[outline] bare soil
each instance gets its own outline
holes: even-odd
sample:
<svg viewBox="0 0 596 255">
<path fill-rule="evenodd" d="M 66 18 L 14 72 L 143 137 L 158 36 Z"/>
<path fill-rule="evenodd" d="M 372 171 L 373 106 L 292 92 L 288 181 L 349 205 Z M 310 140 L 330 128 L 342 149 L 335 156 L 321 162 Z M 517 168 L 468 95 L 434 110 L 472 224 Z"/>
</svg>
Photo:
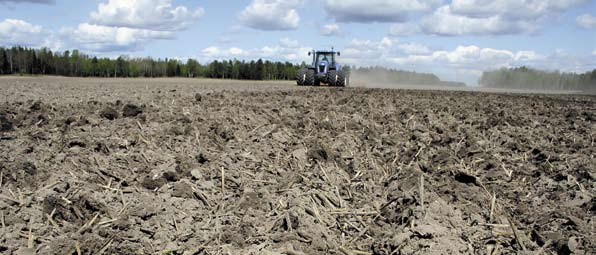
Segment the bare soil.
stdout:
<svg viewBox="0 0 596 255">
<path fill-rule="evenodd" d="M 420 90 L 398 90 L 355 88 L 297 87 L 289 82 L 248 82 L 187 79 L 84 79 L 49 77 L 26 78 L 0 77 L 0 254 L 523 254 L 595 254 L 596 168 L 596 97 L 575 95 L 542 95 Z"/>
</svg>

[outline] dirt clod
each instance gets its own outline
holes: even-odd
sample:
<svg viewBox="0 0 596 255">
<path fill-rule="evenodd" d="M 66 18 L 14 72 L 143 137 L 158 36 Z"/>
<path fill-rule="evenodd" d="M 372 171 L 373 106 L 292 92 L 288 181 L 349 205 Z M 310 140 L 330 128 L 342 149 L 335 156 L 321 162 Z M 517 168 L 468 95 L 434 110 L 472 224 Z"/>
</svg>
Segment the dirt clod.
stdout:
<svg viewBox="0 0 596 255">
<path fill-rule="evenodd" d="M 455 175 L 455 180 L 462 183 L 470 184 L 474 184 L 477 182 L 477 178 L 474 176 L 464 172 L 457 172 Z"/>
<path fill-rule="evenodd" d="M 75 117 L 71 116 L 69 117 L 64 120 L 64 124 L 67 126 L 71 125 L 71 124 L 76 122 L 78 120 Z"/>
<path fill-rule="evenodd" d="M 316 161 L 326 161 L 332 157 L 332 153 L 329 148 L 325 145 L 319 144 L 313 146 L 308 150 L 307 155 L 308 159 Z"/>
<path fill-rule="evenodd" d="M 192 185 L 185 179 L 178 181 L 173 186 L 172 196 L 176 197 L 189 198 L 193 197 L 193 194 Z"/>
<path fill-rule="evenodd" d="M 40 111 L 42 109 L 42 105 L 43 106 L 41 101 L 37 101 L 35 102 L 30 106 L 30 110 L 33 111 Z"/>
<path fill-rule="evenodd" d="M 13 123 L 2 113 L 0 113 L 0 132 L 8 132 L 13 130 Z"/>
<path fill-rule="evenodd" d="M 54 219 L 67 221 L 68 222 L 79 224 L 85 223 L 91 219 L 97 213 L 107 213 L 107 206 L 102 202 L 98 201 L 90 195 L 84 194 L 80 195 L 76 195 L 70 198 L 67 198 L 62 195 L 48 195 L 43 201 L 43 212 L 49 215 L 49 214 L 53 213 Z"/>
<path fill-rule="evenodd" d="M 28 161 L 24 161 L 23 163 L 22 161 L 20 168 L 26 173 L 30 175 L 34 175 L 37 174 L 37 168 L 33 162 Z"/>
<path fill-rule="evenodd" d="M 190 126 L 182 126 L 176 125 L 170 127 L 167 132 L 172 135 L 177 136 L 181 136 L 190 135 L 192 131 L 192 130 Z"/>
<path fill-rule="evenodd" d="M 142 179 L 141 185 L 145 188 L 150 190 L 154 190 L 159 188 L 165 184 L 166 183 L 166 179 L 161 177 L 157 178 L 154 178 L 150 176 L 148 176 Z"/>
<path fill-rule="evenodd" d="M 113 120 L 119 117 L 119 116 L 118 112 L 114 109 L 110 107 L 106 107 L 100 112 L 100 116 L 104 118 L 109 120 Z"/>
<path fill-rule="evenodd" d="M 135 117 L 140 114 L 143 113 L 143 109 L 140 107 L 136 105 L 132 104 L 126 104 L 123 108 L 122 113 L 123 111 L 122 116 L 125 117 Z"/>
<path fill-rule="evenodd" d="M 204 153 L 201 152 L 197 153 L 197 154 L 195 158 L 196 159 L 198 163 L 203 164 L 207 163 L 209 161 L 206 157 Z"/>
<path fill-rule="evenodd" d="M 170 182 L 174 182 L 179 180 L 179 177 L 177 173 L 173 171 L 170 171 L 163 173 L 163 177 L 166 181 Z"/>
</svg>

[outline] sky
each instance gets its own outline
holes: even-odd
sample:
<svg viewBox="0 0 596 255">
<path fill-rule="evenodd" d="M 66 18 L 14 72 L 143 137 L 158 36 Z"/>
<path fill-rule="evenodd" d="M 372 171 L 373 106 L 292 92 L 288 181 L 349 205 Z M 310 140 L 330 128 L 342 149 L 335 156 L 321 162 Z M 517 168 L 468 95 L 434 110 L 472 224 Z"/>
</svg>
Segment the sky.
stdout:
<svg viewBox="0 0 596 255">
<path fill-rule="evenodd" d="M 580 72 L 596 69 L 596 0 L 366 0 L 202 0 L 0 0 L 0 46 L 47 47 L 56 51 L 78 49 L 91 55 L 112 57 L 123 55 L 132 57 L 177 58 L 183 61 L 191 57 L 205 63 L 218 59 L 252 60 L 260 58 L 269 60 L 299 63 L 310 59 L 307 54 L 309 50 L 334 48 L 342 53 L 339 59 L 342 63 L 357 66 L 380 66 L 411 71 L 435 73 L 443 80 L 461 81 L 474 86 L 483 71 L 505 67 L 528 66 L 541 69 Z"/>
</svg>

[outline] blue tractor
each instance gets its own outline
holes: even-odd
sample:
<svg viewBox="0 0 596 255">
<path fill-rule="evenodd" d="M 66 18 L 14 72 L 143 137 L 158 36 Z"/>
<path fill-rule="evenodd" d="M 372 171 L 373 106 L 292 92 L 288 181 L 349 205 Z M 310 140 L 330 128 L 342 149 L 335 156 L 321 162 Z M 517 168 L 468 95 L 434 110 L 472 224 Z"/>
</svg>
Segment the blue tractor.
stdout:
<svg viewBox="0 0 596 255">
<path fill-rule="evenodd" d="M 297 72 L 296 79 L 298 86 L 318 86 L 322 83 L 332 86 L 336 86 L 343 87 L 348 86 L 349 80 L 349 69 L 346 67 L 342 67 L 336 60 L 336 56 L 341 56 L 340 52 L 332 50 L 330 51 L 317 51 L 313 50 L 307 54 L 313 57 L 312 63 L 309 67 L 302 68 Z"/>
</svg>

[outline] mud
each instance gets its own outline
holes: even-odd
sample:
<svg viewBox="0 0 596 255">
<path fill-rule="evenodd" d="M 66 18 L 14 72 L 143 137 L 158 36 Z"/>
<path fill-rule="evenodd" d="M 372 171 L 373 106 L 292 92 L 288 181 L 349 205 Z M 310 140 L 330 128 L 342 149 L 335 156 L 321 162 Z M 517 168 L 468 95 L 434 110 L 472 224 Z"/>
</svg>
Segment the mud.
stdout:
<svg viewBox="0 0 596 255">
<path fill-rule="evenodd" d="M 0 78 L 0 168 L 0 253 L 9 254 L 257 254 L 595 254 L 596 246 L 595 228 L 596 195 L 596 97 L 573 95 L 545 95 L 348 88 L 299 88 L 287 83 L 263 83 L 177 79 L 137 80 L 65 79 L 67 78 Z"/>
</svg>

